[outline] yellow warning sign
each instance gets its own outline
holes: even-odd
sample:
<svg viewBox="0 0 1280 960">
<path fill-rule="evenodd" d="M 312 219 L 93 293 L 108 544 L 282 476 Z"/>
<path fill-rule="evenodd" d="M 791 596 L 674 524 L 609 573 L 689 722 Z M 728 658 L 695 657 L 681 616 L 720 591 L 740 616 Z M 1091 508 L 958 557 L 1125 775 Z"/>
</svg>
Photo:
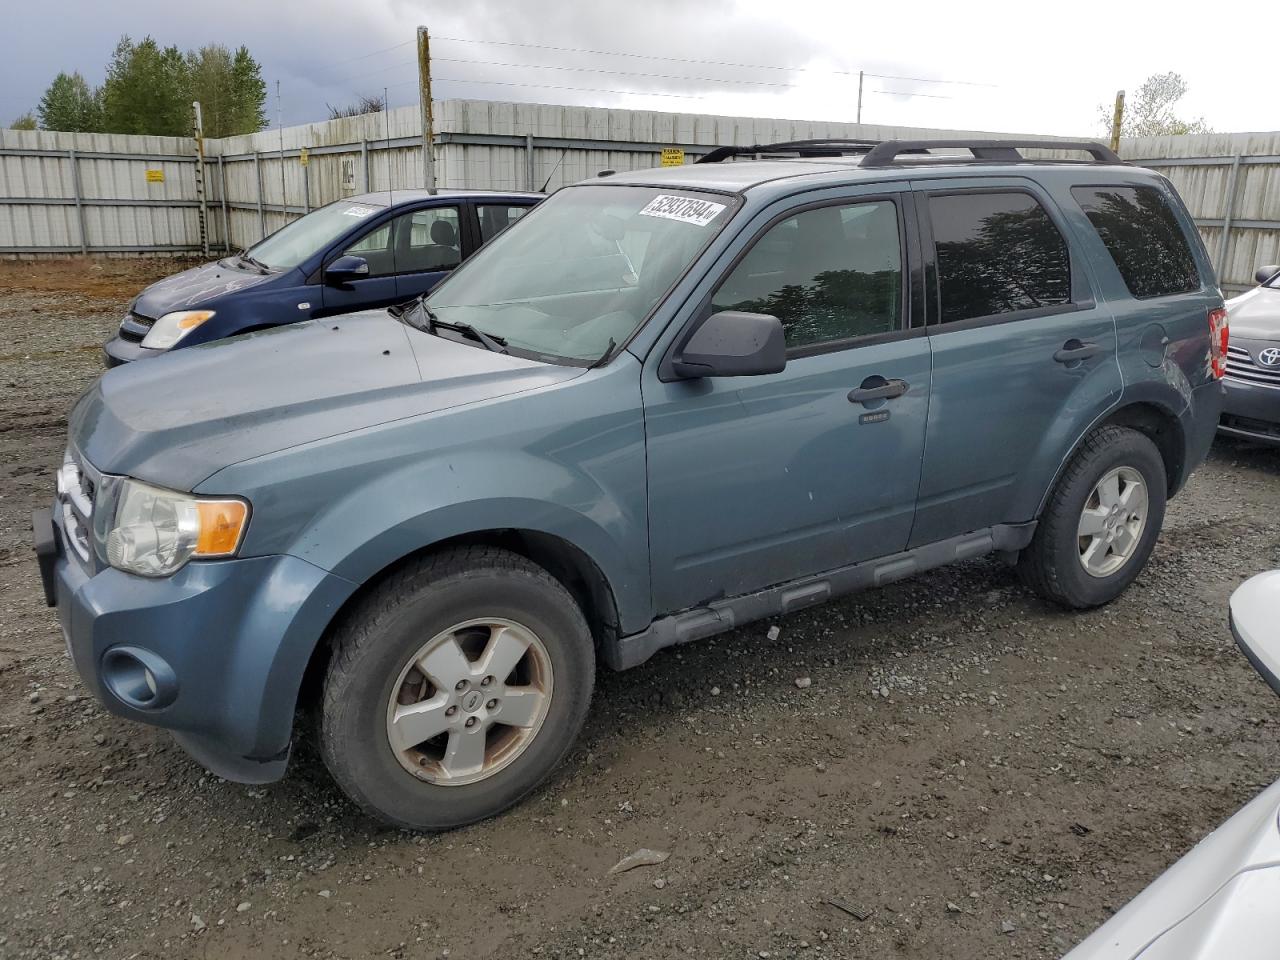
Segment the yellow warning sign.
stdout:
<svg viewBox="0 0 1280 960">
<path fill-rule="evenodd" d="M 165 179 L 163 169 L 147 169 L 145 173 L 146 182 L 151 183 L 163 183 Z"/>
<path fill-rule="evenodd" d="M 309 164 L 309 153 L 307 147 L 300 148 L 299 158 L 300 164 L 305 167 Z"/>
<path fill-rule="evenodd" d="M 685 155 L 683 150 L 679 148 L 664 148 L 661 153 L 661 166 L 666 167 L 683 165 L 685 161 Z"/>
</svg>

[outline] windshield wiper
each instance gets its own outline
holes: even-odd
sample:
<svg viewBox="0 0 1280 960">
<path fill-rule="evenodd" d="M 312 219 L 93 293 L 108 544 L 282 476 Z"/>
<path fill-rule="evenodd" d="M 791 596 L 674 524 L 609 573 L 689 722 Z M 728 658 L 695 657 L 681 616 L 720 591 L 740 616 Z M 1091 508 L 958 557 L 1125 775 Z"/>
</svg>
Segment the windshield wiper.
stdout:
<svg viewBox="0 0 1280 960">
<path fill-rule="evenodd" d="M 255 267 L 264 275 L 270 274 L 270 269 L 267 265 L 256 259 L 248 255 L 246 251 L 241 251 L 238 255 L 238 259 L 242 262 Z"/>
<path fill-rule="evenodd" d="M 442 328 L 463 334 L 478 342 L 490 352 L 507 353 L 505 338 L 489 334 L 465 322 L 452 322 L 440 320 L 426 303 L 424 298 L 420 298 L 415 304 L 422 312 L 425 322 L 419 328 L 436 336 L 436 328 Z"/>
<path fill-rule="evenodd" d="M 595 360 L 588 365 L 587 369 L 594 369 L 602 366 L 607 362 L 616 346 L 615 340 L 610 338 L 604 352 Z"/>
</svg>

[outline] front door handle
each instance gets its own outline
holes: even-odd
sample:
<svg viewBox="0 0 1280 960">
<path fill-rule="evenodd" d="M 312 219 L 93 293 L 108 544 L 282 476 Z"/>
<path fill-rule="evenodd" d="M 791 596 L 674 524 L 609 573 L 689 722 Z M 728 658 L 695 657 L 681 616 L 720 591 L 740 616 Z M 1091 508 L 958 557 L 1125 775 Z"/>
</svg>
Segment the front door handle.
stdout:
<svg viewBox="0 0 1280 960">
<path fill-rule="evenodd" d="M 1066 342 L 1063 347 L 1053 354 L 1053 359 L 1057 362 L 1065 364 L 1077 363 L 1090 358 L 1100 353 L 1102 349 L 1097 343 L 1085 342 L 1075 339 L 1071 339 Z"/>
<path fill-rule="evenodd" d="M 904 379 L 887 379 L 877 376 L 866 378 L 861 386 L 850 391 L 848 395 L 848 400 L 853 403 L 866 403 L 878 400 L 894 399 L 908 392 L 909 385 Z"/>
</svg>

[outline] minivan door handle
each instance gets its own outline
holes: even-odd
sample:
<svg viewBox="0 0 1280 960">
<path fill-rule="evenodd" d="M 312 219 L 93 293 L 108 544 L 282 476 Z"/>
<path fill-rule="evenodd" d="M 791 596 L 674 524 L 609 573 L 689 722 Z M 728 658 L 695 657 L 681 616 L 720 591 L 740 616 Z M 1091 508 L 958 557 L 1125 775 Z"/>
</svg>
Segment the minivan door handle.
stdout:
<svg viewBox="0 0 1280 960">
<path fill-rule="evenodd" d="M 892 399 L 901 396 L 907 392 L 909 385 L 904 379 L 887 379 L 877 376 L 866 378 L 861 386 L 850 391 L 848 395 L 848 400 L 853 403 L 866 403 L 878 400 Z"/>
<path fill-rule="evenodd" d="M 1053 354 L 1053 359 L 1057 362 L 1065 364 L 1077 363 L 1090 358 L 1100 353 L 1102 349 L 1098 344 L 1090 342 L 1083 342 L 1077 339 L 1071 339 L 1066 342 L 1063 347 Z"/>
</svg>

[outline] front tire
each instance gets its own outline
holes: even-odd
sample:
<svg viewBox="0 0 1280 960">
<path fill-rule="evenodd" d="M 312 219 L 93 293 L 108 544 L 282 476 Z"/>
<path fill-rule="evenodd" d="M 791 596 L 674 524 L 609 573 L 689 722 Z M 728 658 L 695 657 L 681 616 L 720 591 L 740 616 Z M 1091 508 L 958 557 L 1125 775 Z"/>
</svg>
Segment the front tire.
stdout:
<svg viewBox="0 0 1280 960">
<path fill-rule="evenodd" d="M 1078 449 L 1058 481 L 1041 516 L 1032 543 L 1021 553 L 1017 568 L 1023 582 L 1043 598 L 1068 608 L 1081 609 L 1104 605 L 1119 596 L 1139 574 L 1147 562 L 1162 526 L 1167 496 L 1167 478 L 1161 453 L 1147 436 L 1130 428 L 1110 426 L 1093 431 Z"/>
<path fill-rule="evenodd" d="M 451 829 L 495 815 L 520 801 L 550 773 L 571 747 L 585 719 L 594 683 L 594 644 L 583 614 L 565 587 L 543 569 L 517 554 L 493 547 L 470 547 L 434 554 L 399 571 L 374 589 L 337 631 L 325 683 L 320 722 L 320 749 L 324 762 L 343 791 L 368 814 L 398 827 L 430 831 Z"/>
</svg>

